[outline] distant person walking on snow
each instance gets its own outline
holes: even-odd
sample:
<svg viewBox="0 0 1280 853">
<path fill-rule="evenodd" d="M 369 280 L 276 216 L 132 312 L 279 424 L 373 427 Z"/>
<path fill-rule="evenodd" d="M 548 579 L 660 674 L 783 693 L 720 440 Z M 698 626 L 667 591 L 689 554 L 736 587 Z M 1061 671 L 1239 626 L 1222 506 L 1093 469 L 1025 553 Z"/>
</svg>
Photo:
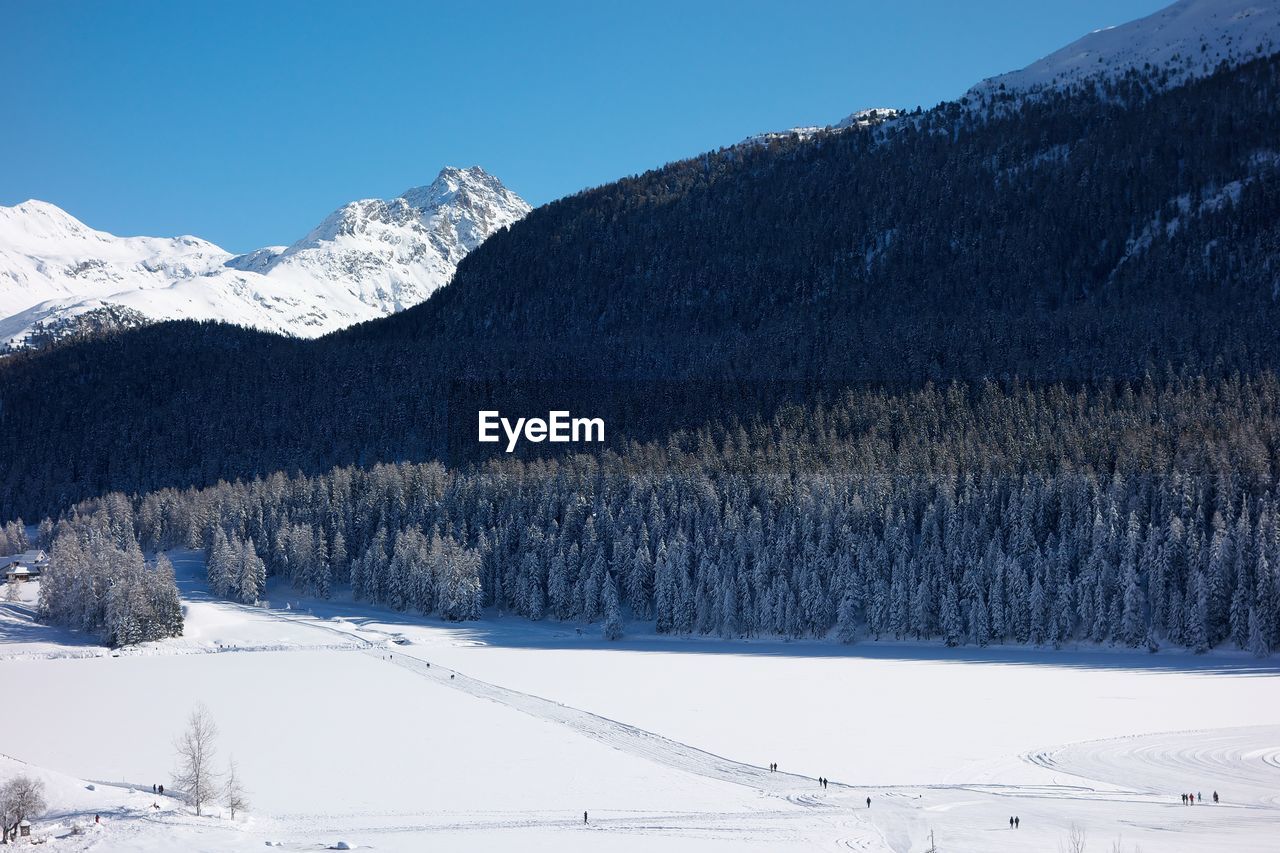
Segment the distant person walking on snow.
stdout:
<svg viewBox="0 0 1280 853">
<path fill-rule="evenodd" d="M 1020 817 L 1016 816 L 1015 815 L 1014 820 L 1015 829 L 1019 829 L 1020 827 Z"/>
<path fill-rule="evenodd" d="M 1014 817 L 1010 816 L 1008 821 L 1009 825 L 1009 828 L 1014 828 Z"/>
<path fill-rule="evenodd" d="M 159 795 L 163 796 L 165 792 L 164 786 L 165 785 L 161 784 L 158 787 Z"/>
<path fill-rule="evenodd" d="M 584 811 L 583 816 L 583 821 L 584 825 L 588 823 L 588 815 L 587 811 Z"/>
<path fill-rule="evenodd" d="M 866 807 L 869 809 L 871 806 L 871 798 L 868 796 L 866 799 Z"/>
<path fill-rule="evenodd" d="M 1215 804 L 1219 803 L 1219 795 L 1217 791 L 1214 791 L 1212 795 L 1213 799 L 1213 801 Z"/>
<path fill-rule="evenodd" d="M 1187 805 L 1187 796 L 1186 792 L 1181 794 L 1181 799 L 1184 806 Z"/>
</svg>

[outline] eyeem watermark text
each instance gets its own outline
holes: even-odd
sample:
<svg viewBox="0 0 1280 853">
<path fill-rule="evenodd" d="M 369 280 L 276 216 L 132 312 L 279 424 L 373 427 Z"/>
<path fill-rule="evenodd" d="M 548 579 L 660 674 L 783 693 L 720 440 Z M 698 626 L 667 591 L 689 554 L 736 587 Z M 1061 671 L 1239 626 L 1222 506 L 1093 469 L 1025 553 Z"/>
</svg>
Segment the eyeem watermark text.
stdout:
<svg viewBox="0 0 1280 853">
<path fill-rule="evenodd" d="M 603 443 L 605 439 L 605 426 L 602 418 L 573 418 L 569 411 L 550 411 L 547 418 L 518 418 L 513 422 L 495 410 L 482 410 L 478 412 L 479 427 L 478 440 L 483 443 L 497 443 L 506 438 L 506 452 L 512 452 L 521 439 L 536 443 L 547 441 L 554 443 L 580 442 L 585 443 L 596 442 Z"/>
</svg>

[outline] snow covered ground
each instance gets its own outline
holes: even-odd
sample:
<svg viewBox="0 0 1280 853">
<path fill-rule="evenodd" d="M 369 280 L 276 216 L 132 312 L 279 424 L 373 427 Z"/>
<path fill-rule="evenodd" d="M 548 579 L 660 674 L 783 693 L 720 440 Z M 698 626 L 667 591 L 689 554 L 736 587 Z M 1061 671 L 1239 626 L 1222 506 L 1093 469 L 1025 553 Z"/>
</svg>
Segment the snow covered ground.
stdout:
<svg viewBox="0 0 1280 853">
<path fill-rule="evenodd" d="M 0 780 L 22 769 L 45 778 L 52 809 L 35 827 L 54 850 L 156 850 L 317 849 L 340 842 L 382 850 L 735 850 L 849 849 L 903 853 L 928 849 L 930 831 L 942 851 L 1057 850 L 1073 823 L 1087 831 L 1090 850 L 1160 851 L 1273 850 L 1280 812 L 1280 665 L 1241 657 L 947 649 L 888 644 L 734 643 L 639 636 L 605 645 L 596 630 L 497 618 L 458 627 L 345 602 L 302 601 L 278 587 L 266 609 L 209 599 L 197 555 L 177 555 L 188 619 L 187 636 L 118 653 L 31 622 L 29 604 L 0 607 L 0 674 L 23 723 L 0 731 Z M 193 817 L 174 800 L 150 794 L 174 769 L 172 740 L 197 702 L 204 702 L 221 728 L 221 756 L 235 755 L 253 802 L 248 818 Z M 1223 795 L 1221 805 L 1181 805 L 1184 790 Z"/>
</svg>

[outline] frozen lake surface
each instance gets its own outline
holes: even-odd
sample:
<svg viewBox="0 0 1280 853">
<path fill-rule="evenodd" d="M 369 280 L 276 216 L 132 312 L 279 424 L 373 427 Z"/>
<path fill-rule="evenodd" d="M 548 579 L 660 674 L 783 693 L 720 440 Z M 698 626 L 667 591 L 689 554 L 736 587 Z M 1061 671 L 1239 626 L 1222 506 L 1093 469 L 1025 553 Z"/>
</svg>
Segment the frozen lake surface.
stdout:
<svg viewBox="0 0 1280 853">
<path fill-rule="evenodd" d="M 1280 817 L 1280 667 L 1243 657 L 1013 649 L 963 650 L 888 644 L 741 642 L 637 636 L 605 645 L 594 629 L 496 618 L 459 627 L 342 602 L 304 601 L 276 589 L 268 609 L 210 600 L 195 555 L 177 561 L 188 613 L 187 635 L 119 654 L 31 622 L 29 605 L 8 603 L 0 613 L 0 674 L 22 690 L 23 726 L 0 733 L 0 777 L 25 768 L 48 781 L 52 813 L 36 827 L 53 849 L 140 850 L 317 849 L 340 842 L 383 850 L 650 850 L 925 850 L 932 832 L 940 851 L 1056 850 L 1074 824 L 1088 833 L 1089 849 L 1166 851 L 1273 850 Z M 235 756 L 253 803 L 247 819 L 190 816 L 173 798 L 154 798 L 150 784 L 168 780 L 175 764 L 172 742 L 195 704 L 205 703 L 220 727 L 220 756 Z M 1180 793 L 1216 791 L 1223 803 L 1183 806 Z"/>
</svg>

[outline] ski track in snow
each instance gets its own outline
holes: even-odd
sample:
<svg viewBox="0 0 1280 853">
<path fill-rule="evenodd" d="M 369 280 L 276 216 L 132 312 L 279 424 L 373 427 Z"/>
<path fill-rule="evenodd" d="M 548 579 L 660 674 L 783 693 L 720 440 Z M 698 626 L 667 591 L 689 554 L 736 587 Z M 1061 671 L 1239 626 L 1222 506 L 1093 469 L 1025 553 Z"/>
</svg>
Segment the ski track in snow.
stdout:
<svg viewBox="0 0 1280 853">
<path fill-rule="evenodd" d="M 576 733 L 624 752 L 693 774 L 748 787 L 770 794 L 784 797 L 798 805 L 817 807 L 824 805 L 821 801 L 796 789 L 816 787 L 816 780 L 728 759 L 640 728 L 546 699 L 489 683 L 401 652 L 372 649 L 367 652 L 434 682 L 508 707 L 542 720 L 563 725 Z"/>
<path fill-rule="evenodd" d="M 1225 729 L 1156 733 L 1076 743 L 1025 754 L 1023 759 L 1036 765 L 1084 779 L 1112 784 L 1164 800 L 1178 799 L 1183 791 L 1212 796 L 1203 789 L 1204 779 L 1211 779 L 1228 791 L 1231 806 L 1273 809 L 1280 805 L 1280 725 Z M 1260 748 L 1259 742 L 1272 744 Z"/>
</svg>

